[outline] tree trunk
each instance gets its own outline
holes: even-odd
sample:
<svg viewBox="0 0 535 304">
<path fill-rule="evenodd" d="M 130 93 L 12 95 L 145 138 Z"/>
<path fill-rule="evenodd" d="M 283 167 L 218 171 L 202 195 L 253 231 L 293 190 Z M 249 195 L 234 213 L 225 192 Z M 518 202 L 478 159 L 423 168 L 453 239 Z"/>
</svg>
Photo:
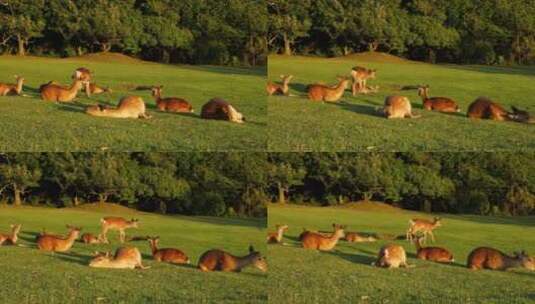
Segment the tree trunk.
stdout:
<svg viewBox="0 0 535 304">
<path fill-rule="evenodd" d="M 74 206 L 78 206 L 80 205 L 80 201 L 77 195 L 75 195 L 73 199 L 73 204 Z"/>
<path fill-rule="evenodd" d="M 99 201 L 99 203 L 103 204 L 107 201 L 108 195 L 109 194 L 100 194 L 98 195 Z"/>
<path fill-rule="evenodd" d="M 101 51 L 104 52 L 109 52 L 111 49 L 111 43 L 101 43 Z"/>
<path fill-rule="evenodd" d="M 78 46 L 76 49 L 77 54 L 78 56 L 82 56 L 83 54 L 83 50 L 81 46 Z"/>
<path fill-rule="evenodd" d="M 283 34 L 284 46 L 284 55 L 292 56 L 290 55 L 292 55 L 291 44 L 291 43 L 289 39 L 287 34 L 285 33 Z"/>
<path fill-rule="evenodd" d="M 367 202 L 370 201 L 373 196 L 374 195 L 370 192 L 364 192 L 363 195 L 363 200 Z"/>
<path fill-rule="evenodd" d="M 21 189 L 18 188 L 16 184 L 13 185 L 14 199 L 14 205 L 16 206 L 20 206 L 22 205 L 21 194 L 22 193 Z"/>
<path fill-rule="evenodd" d="M 285 204 L 286 203 L 285 190 L 283 186 L 282 187 L 282 183 L 278 182 L 277 184 L 278 190 L 278 203 L 283 204 Z"/>
<path fill-rule="evenodd" d="M 26 55 L 25 44 L 25 40 L 20 36 L 22 35 L 17 35 L 18 49 L 18 55 L 20 56 L 24 56 Z"/>
<path fill-rule="evenodd" d="M 378 46 L 378 42 L 374 41 L 374 42 L 368 44 L 368 48 L 370 52 L 375 52 L 377 50 Z"/>
</svg>

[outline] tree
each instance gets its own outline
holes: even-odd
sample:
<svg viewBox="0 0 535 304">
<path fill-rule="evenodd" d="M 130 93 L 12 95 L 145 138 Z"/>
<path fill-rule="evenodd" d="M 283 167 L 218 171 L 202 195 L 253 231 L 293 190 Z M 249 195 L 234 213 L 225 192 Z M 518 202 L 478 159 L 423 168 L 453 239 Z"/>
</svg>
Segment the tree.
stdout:
<svg viewBox="0 0 535 304">
<path fill-rule="evenodd" d="M 302 156 L 295 154 L 272 153 L 269 156 L 268 176 L 271 183 L 274 184 L 277 190 L 277 201 L 281 204 L 285 204 L 291 187 L 302 185 L 304 177 L 306 173 L 305 169 L 299 159 Z"/>
<path fill-rule="evenodd" d="M 307 36 L 311 25 L 308 15 L 307 8 L 310 7 L 310 0 L 297 1 L 287 0 L 270 0 L 268 3 L 268 9 L 270 13 L 270 23 L 271 27 L 270 32 L 274 35 L 270 38 L 270 42 L 280 38 L 283 42 L 283 54 L 288 55 L 292 55 L 293 50 L 292 49 L 297 39 Z"/>
<path fill-rule="evenodd" d="M 18 206 L 22 205 L 22 197 L 29 188 L 38 186 L 42 174 L 38 165 L 39 163 L 37 154 L 28 154 L 21 153 L 17 154 L 3 155 L 0 160 L 0 186 L 1 184 L 0 192 L 10 188 L 13 193 L 13 201 L 14 205 Z"/>
<path fill-rule="evenodd" d="M 44 0 L 11 0 L 6 2 L 2 2 L 0 6 L 0 16 L 2 24 L 2 30 L 4 33 L 4 41 L 8 40 L 12 37 L 16 39 L 18 51 L 18 55 L 22 56 L 26 55 L 26 51 L 31 39 L 40 37 L 45 26 L 45 20 L 43 15 L 44 9 Z"/>
</svg>

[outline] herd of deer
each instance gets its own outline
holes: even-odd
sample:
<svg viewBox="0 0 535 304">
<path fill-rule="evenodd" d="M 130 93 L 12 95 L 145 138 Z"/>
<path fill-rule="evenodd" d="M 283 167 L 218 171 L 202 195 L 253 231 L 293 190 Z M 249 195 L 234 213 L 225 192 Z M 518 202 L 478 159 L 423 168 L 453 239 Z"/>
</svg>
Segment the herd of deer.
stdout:
<svg viewBox="0 0 535 304">
<path fill-rule="evenodd" d="M 357 66 L 351 70 L 351 79 L 348 77 L 337 77 L 338 81 L 336 85 L 331 86 L 321 83 L 312 84 L 307 86 L 307 96 L 309 100 L 323 102 L 337 102 L 342 98 L 352 79 L 352 95 L 375 93 L 379 90 L 379 86 L 367 86 L 367 80 L 376 78 L 376 70 Z M 501 105 L 487 97 L 478 97 L 475 101 L 470 104 L 468 108 L 467 116 L 472 119 L 489 119 L 499 121 L 513 121 L 525 123 L 535 123 L 535 117 L 532 117 L 527 111 L 521 110 L 513 106 L 509 112 Z M 408 86 L 401 89 L 417 89 L 425 110 L 447 113 L 461 112 L 456 100 L 446 97 L 429 97 L 429 85 L 423 86 Z M 421 116 L 413 114 L 411 102 L 407 97 L 399 95 L 386 96 L 383 108 L 378 109 L 379 113 L 383 115 L 387 118 L 416 118 Z M 268 95 L 279 95 L 292 96 L 289 92 L 289 84 L 293 77 L 292 75 L 281 75 L 282 84 L 277 84 L 269 81 L 266 88 Z"/>
<path fill-rule="evenodd" d="M 64 86 L 54 80 L 40 86 L 39 91 L 42 100 L 57 102 L 73 102 L 79 93 L 83 88 L 88 98 L 93 94 L 112 93 L 111 89 L 98 86 L 96 83 L 92 82 L 92 74 L 90 70 L 82 67 L 75 70 L 72 76 L 72 84 L 69 86 Z M 115 109 L 101 104 L 86 107 L 86 113 L 90 115 L 99 117 L 122 118 L 150 118 L 151 116 L 146 113 L 146 108 L 144 100 L 138 96 L 126 96 L 119 100 L 118 106 Z M 238 112 L 235 107 L 226 101 L 220 98 L 213 98 L 204 105 L 201 110 L 201 118 L 206 119 L 223 120 L 238 123 L 242 123 L 246 120 L 242 113 Z M 184 99 L 175 97 L 170 97 L 162 98 L 161 94 L 163 85 L 150 87 L 158 110 L 163 112 L 182 113 L 189 113 L 194 111 L 192 105 Z M 0 96 L 13 95 L 22 95 L 23 86 L 25 79 L 19 76 L 15 76 L 17 80 L 17 84 L 10 84 L 0 83 Z"/>
<path fill-rule="evenodd" d="M 80 236 L 81 228 L 68 225 L 69 233 L 65 236 L 55 235 L 42 231 L 36 238 L 36 243 L 39 250 L 51 252 L 69 252 L 78 239 L 86 245 L 95 244 L 110 244 L 107 235 L 109 231 L 118 231 L 121 244 L 127 241 L 125 231 L 131 228 L 138 228 L 139 221 L 135 219 L 127 220 L 121 217 L 105 217 L 100 220 L 101 228 L 101 233 L 97 236 L 90 233 L 86 233 Z M 253 266 L 262 271 L 267 271 L 267 263 L 264 257 L 250 245 L 248 254 L 244 256 L 236 256 L 222 250 L 216 249 L 208 250 L 201 255 L 197 268 L 204 272 L 213 271 L 238 272 L 248 266 Z M 142 264 L 142 257 L 138 248 L 127 246 L 118 248 L 113 255 L 109 252 L 96 252 L 88 265 L 95 268 L 133 269 L 137 268 L 144 269 L 151 268 Z M 190 264 L 190 259 L 183 251 L 173 248 L 158 248 L 159 237 L 132 237 L 128 241 L 148 240 L 154 261 L 175 264 Z M 17 245 L 21 224 L 11 226 L 11 233 L 4 234 L 0 233 L 0 245 Z"/>
<path fill-rule="evenodd" d="M 469 254 L 467 261 L 467 267 L 472 270 L 484 269 L 499 270 L 505 270 L 511 268 L 522 267 L 530 270 L 535 271 L 535 258 L 528 255 L 525 251 L 515 252 L 512 257 L 496 249 L 488 247 L 478 247 Z M 441 218 L 435 217 L 432 221 L 424 219 L 411 219 L 405 236 L 400 237 L 406 239 L 415 245 L 417 258 L 419 259 L 442 263 L 454 263 L 454 258 L 451 252 L 445 248 L 441 247 L 422 247 L 422 239 L 424 244 L 429 234 L 433 242 L 435 241 L 433 230 L 441 226 Z M 334 231 L 330 233 L 321 232 L 304 229 L 299 238 L 303 248 L 324 251 L 328 251 L 333 250 L 341 238 L 349 242 L 372 242 L 377 241 L 376 237 L 354 232 L 345 232 L 345 226 L 333 224 Z M 377 259 L 372 265 L 387 268 L 409 267 L 414 266 L 408 264 L 405 250 L 402 246 L 395 244 L 388 244 L 380 248 Z M 288 230 L 288 225 L 276 225 L 276 232 L 272 232 L 268 233 L 267 240 L 268 244 L 283 244 L 284 233 Z"/>
</svg>

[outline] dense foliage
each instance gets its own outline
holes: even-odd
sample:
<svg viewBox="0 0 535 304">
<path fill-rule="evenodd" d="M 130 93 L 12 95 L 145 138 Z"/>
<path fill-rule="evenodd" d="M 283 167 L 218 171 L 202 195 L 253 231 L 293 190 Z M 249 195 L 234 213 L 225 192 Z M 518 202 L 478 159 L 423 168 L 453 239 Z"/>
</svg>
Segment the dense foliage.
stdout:
<svg viewBox="0 0 535 304">
<path fill-rule="evenodd" d="M 312 54 L 332 56 L 346 55 L 353 52 L 377 50 L 420 60 L 491 64 L 516 63 L 524 64 L 535 62 L 535 0 L 359 0 L 305 0 L 301 1 L 285 0 L 268 0 L 268 8 L 270 19 L 270 47 L 272 51 L 288 54 Z"/>
<path fill-rule="evenodd" d="M 10 0 L 0 2 L 0 48 L 3 53 L 12 53 L 25 54 L 70 56 L 99 51 L 115 51 L 139 56 L 145 59 L 167 62 L 226 64 L 248 64 L 253 65 L 265 63 L 267 46 L 268 17 L 265 2 L 261 0 L 228 0 L 222 1 L 200 0 L 97 0 L 93 1 L 79 0 Z"/>
</svg>

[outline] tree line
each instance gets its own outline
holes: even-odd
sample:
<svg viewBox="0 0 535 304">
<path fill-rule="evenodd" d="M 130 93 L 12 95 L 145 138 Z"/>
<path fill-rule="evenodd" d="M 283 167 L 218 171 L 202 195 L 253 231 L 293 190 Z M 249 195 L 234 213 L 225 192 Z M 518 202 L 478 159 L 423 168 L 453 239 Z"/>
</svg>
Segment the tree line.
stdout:
<svg viewBox="0 0 535 304">
<path fill-rule="evenodd" d="M 535 0 L 358 0 L 268 0 L 270 35 L 268 42 L 271 50 L 288 55 L 295 54 L 309 54 L 329 56 L 339 56 L 362 51 L 380 51 L 419 60 L 461 63 L 496 64 L 514 63 L 519 64 L 535 64 Z"/>
<path fill-rule="evenodd" d="M 340 205 L 362 200 L 382 201 L 407 209 L 438 212 L 483 214 L 522 215 L 535 214 L 535 153 L 293 153 L 260 153 L 16 153 L 0 154 L 0 202 L 18 205 L 24 204 L 63 207 L 98 202 L 111 202 L 150 212 L 224 216 L 266 216 L 266 202 L 320 205 Z"/>
<path fill-rule="evenodd" d="M 268 20 L 267 9 L 264 0 L 225 0 L 221 1 L 201 0 L 2 0 L 0 4 L 0 49 L 4 54 L 9 53 L 57 56 L 79 56 L 86 53 L 102 51 L 113 51 L 138 56 L 144 59 L 163 62 L 200 63 L 233 65 L 244 64 L 251 65 L 264 64 L 266 60 Z"/>
</svg>

